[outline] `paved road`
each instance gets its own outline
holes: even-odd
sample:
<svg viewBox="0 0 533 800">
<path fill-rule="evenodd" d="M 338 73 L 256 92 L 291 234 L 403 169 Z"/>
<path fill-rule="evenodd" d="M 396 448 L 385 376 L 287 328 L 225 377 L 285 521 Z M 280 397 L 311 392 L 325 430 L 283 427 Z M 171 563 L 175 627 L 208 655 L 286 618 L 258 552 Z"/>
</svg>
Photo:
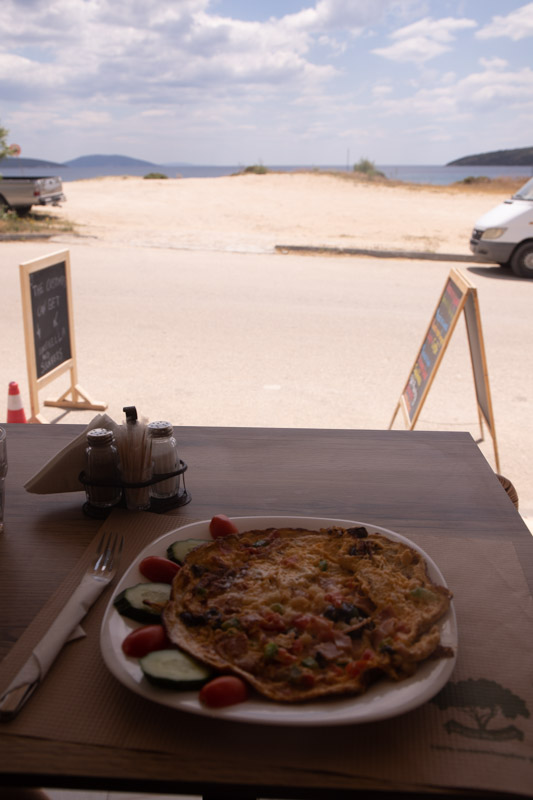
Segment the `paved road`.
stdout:
<svg viewBox="0 0 533 800">
<path fill-rule="evenodd" d="M 0 328 L 3 343 L 10 343 L 0 369 L 6 399 L 9 380 L 18 380 L 28 416 L 30 412 L 18 268 L 19 263 L 68 247 L 71 254 L 76 343 L 79 382 L 89 394 L 108 403 L 111 416 L 122 420 L 122 406 L 133 404 L 150 419 L 170 419 L 174 424 L 201 425 L 387 429 L 450 268 L 459 266 L 478 289 L 501 472 L 512 480 L 519 494 L 521 513 L 533 518 L 533 372 L 531 365 L 533 282 L 520 280 L 496 267 L 428 261 L 327 256 L 208 252 L 109 244 L 73 238 L 61 241 L 4 243 L 0 245 L 3 298 Z M 433 385 L 416 429 L 469 430 L 476 440 L 480 434 L 466 330 L 460 320 Z M 64 412 L 41 406 L 42 414 L 51 422 L 87 422 L 94 412 Z M 63 376 L 40 392 L 40 401 L 60 395 L 68 384 Z M 487 431 L 480 447 L 491 466 L 495 467 L 493 440 Z M 0 418 L 5 418 L 6 404 L 0 403 Z M 399 416 L 394 427 L 404 427 Z"/>
</svg>

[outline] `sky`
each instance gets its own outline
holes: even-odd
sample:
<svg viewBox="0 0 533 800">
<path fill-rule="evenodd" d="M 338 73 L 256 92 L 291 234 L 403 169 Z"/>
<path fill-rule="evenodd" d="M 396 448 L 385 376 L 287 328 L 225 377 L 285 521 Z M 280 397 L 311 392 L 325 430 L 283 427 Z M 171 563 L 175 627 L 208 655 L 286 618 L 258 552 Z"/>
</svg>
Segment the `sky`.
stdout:
<svg viewBox="0 0 533 800">
<path fill-rule="evenodd" d="M 3 0 L 0 21 L 0 125 L 9 130 L 8 142 L 20 145 L 22 156 L 61 162 L 87 154 L 121 154 L 159 164 L 184 163 L 210 165 L 350 165 L 366 157 L 378 165 L 443 164 L 466 155 L 503 149 L 533 146 L 533 4 L 511 0 L 208 0 Z"/>
</svg>

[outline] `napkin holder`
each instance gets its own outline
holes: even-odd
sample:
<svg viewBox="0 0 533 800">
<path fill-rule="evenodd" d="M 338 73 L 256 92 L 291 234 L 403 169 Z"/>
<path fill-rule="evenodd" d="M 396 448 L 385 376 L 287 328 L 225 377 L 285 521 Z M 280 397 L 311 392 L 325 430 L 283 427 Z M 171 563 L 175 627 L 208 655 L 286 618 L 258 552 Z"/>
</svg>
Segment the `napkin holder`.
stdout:
<svg viewBox="0 0 533 800">
<path fill-rule="evenodd" d="M 183 476 L 180 481 L 181 485 L 176 495 L 168 498 L 150 498 L 150 506 L 146 511 L 160 513 L 185 505 L 191 501 L 191 496 L 186 487 L 184 474 L 189 466 L 180 458 L 178 469 L 169 473 L 155 474 L 148 480 L 140 482 L 128 482 L 124 481 L 112 482 L 106 480 L 88 479 L 83 471 L 79 474 L 78 479 L 83 486 L 117 486 L 123 489 L 139 489 L 148 487 L 177 476 Z M 115 506 L 104 508 L 97 507 L 86 501 L 83 505 L 83 510 L 86 515 L 94 518 L 105 519 L 113 508 L 122 508 L 126 507 L 124 491 L 121 500 Z"/>
<path fill-rule="evenodd" d="M 41 467 L 24 485 L 26 491 L 37 494 L 48 494 L 84 491 L 87 481 L 85 477 L 87 433 L 95 428 L 107 428 L 115 433 L 119 426 L 108 414 L 100 414 L 95 416 L 83 431 Z M 165 499 L 151 498 L 149 510 L 159 514 L 191 502 L 191 494 L 186 490 L 184 474 L 188 465 L 180 459 L 180 466 L 176 471 L 167 475 L 154 475 L 145 483 L 133 484 L 121 483 L 121 488 L 142 488 L 177 475 L 183 475 L 177 495 Z M 104 519 L 111 510 L 98 508 L 86 502 L 83 506 L 83 510 L 88 516 Z M 121 501 L 111 508 L 126 507 L 124 492 Z M 110 485 L 104 482 L 99 485 Z M 93 485 L 98 485 L 95 480 Z"/>
</svg>

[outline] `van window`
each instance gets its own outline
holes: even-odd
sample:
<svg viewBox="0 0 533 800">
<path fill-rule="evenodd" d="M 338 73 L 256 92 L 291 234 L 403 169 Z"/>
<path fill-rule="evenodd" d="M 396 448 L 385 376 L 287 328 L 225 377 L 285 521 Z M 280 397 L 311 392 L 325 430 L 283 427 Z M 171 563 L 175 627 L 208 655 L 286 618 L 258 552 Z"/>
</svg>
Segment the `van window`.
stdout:
<svg viewBox="0 0 533 800">
<path fill-rule="evenodd" d="M 525 200 L 529 200 L 533 201 L 533 177 L 512 196 L 515 198 Z"/>
</svg>

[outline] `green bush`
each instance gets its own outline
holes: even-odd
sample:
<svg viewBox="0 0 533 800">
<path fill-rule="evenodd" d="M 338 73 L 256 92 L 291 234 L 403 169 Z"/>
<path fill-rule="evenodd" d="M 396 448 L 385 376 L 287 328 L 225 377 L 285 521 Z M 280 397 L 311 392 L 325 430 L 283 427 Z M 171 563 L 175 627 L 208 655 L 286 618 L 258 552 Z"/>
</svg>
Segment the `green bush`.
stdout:
<svg viewBox="0 0 533 800">
<path fill-rule="evenodd" d="M 490 182 L 492 180 L 486 176 L 468 176 L 460 181 L 457 182 L 468 185 L 475 184 L 485 184 Z"/>
<path fill-rule="evenodd" d="M 246 174 L 265 174 L 269 172 L 268 168 L 261 164 L 248 166 L 242 171 Z"/>
<path fill-rule="evenodd" d="M 169 177 L 165 174 L 156 172 L 152 172 L 147 174 L 144 176 L 144 179 L 166 179 Z"/>
<path fill-rule="evenodd" d="M 380 171 L 375 168 L 375 164 L 367 158 L 361 158 L 359 162 L 353 166 L 353 172 L 361 173 L 371 178 L 378 177 L 386 177 L 384 173 Z"/>
</svg>

